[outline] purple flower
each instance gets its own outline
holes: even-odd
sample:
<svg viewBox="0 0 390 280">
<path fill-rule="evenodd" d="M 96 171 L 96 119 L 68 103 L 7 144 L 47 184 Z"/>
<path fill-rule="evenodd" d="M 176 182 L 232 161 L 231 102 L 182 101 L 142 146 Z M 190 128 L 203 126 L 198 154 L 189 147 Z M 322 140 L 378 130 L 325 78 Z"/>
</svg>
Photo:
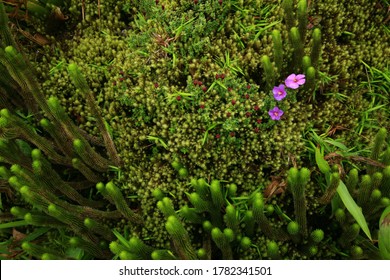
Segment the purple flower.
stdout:
<svg viewBox="0 0 390 280">
<path fill-rule="evenodd" d="M 268 113 L 270 116 L 272 120 L 280 120 L 281 116 L 285 113 L 282 110 L 277 107 L 274 107 L 273 109 L 268 112 Z"/>
<path fill-rule="evenodd" d="M 274 98 L 278 101 L 280 101 L 285 98 L 287 94 L 285 90 L 285 86 L 284 84 L 280 84 L 278 87 L 274 87 L 273 90 Z"/>
<path fill-rule="evenodd" d="M 305 82 L 305 76 L 304 74 L 300 74 L 296 75 L 297 74 L 290 74 L 285 81 L 286 86 L 289 88 L 293 89 L 297 89 L 299 86 L 304 84 Z"/>
</svg>

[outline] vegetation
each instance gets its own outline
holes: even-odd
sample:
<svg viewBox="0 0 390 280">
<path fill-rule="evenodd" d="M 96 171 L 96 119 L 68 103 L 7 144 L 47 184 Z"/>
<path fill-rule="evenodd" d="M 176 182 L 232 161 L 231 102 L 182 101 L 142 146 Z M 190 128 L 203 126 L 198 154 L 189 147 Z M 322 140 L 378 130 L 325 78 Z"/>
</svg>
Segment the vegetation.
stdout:
<svg viewBox="0 0 390 280">
<path fill-rule="evenodd" d="M 386 58 L 390 57 L 387 2 L 362 0 L 357 4 L 325 0 L 317 1 L 231 0 L 129 1 L 28 0 L 0 2 L 0 257 L 7 259 L 390 259 L 390 148 L 388 139 L 389 123 L 390 74 Z"/>
</svg>

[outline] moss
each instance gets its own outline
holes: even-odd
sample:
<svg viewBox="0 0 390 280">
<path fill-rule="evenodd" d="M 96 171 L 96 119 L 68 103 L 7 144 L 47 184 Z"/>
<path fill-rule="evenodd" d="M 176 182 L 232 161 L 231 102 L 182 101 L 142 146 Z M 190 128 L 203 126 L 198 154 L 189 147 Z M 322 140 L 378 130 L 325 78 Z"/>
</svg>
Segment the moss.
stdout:
<svg viewBox="0 0 390 280">
<path fill-rule="evenodd" d="M 61 32 L 52 33 L 54 23 L 35 15 L 25 29 L 50 37 L 48 45 L 41 47 L 29 43 L 18 46 L 25 55 L 25 59 L 10 36 L 4 11 L 0 10 L 1 31 L 0 71 L 7 73 L 0 78 L 1 105 L 0 136 L 1 183 L 9 184 L 21 201 L 8 199 L 10 212 L 38 227 L 45 224 L 65 226 L 74 246 L 96 258 L 109 258 L 114 256 L 89 243 L 102 240 L 110 243 L 111 253 L 122 259 L 151 258 L 155 259 L 196 258 L 256 259 L 263 258 L 339 258 L 338 250 L 349 251 L 354 258 L 362 258 L 363 254 L 355 242 L 359 233 L 344 208 L 329 209 L 339 180 L 345 181 L 353 198 L 358 201 L 371 225 L 388 201 L 388 170 L 378 166 L 367 168 L 361 163 L 359 174 L 344 161 L 336 163 L 348 174 L 346 181 L 342 172 L 333 175 L 327 190 L 323 189 L 325 179 L 319 176 L 308 135 L 310 129 L 345 139 L 345 146 L 361 148 L 360 156 L 368 156 L 363 148 L 374 139 L 374 132 L 356 122 L 371 103 L 361 83 L 366 79 L 361 61 L 379 69 L 384 69 L 388 50 L 388 34 L 382 26 L 386 11 L 377 11 L 369 0 L 358 5 L 336 1 L 236 1 L 233 6 L 228 0 L 221 5 L 216 1 L 106 1 L 97 6 L 95 0 L 73 1 L 57 3 L 70 19 L 59 23 Z M 300 90 L 288 92 L 288 97 L 277 103 L 270 91 L 292 72 L 306 74 L 306 83 Z M 298 184 L 289 182 L 287 171 L 292 167 L 311 172 L 318 180 Z M 371 160 L 387 164 L 389 157 L 383 134 L 371 151 Z M 267 112 L 277 105 L 285 112 L 280 121 L 272 121 Z M 32 256 L 50 259 L 70 256 L 42 251 L 38 254 L 30 247 Z M 109 230 L 115 228 L 125 236 L 117 244 Z M 377 112 L 378 124 L 386 125 L 387 111 Z M 372 187 L 359 180 L 358 174 L 372 177 Z M 140 251 L 128 250 L 126 242 L 134 243 Z M 321 232 L 330 239 L 322 244 Z M 51 227 L 50 232 L 59 234 L 57 229 Z M 336 221 L 327 219 L 332 213 Z M 33 206 L 40 211 L 30 211 Z M 293 227 L 297 222 L 298 232 Z"/>
</svg>

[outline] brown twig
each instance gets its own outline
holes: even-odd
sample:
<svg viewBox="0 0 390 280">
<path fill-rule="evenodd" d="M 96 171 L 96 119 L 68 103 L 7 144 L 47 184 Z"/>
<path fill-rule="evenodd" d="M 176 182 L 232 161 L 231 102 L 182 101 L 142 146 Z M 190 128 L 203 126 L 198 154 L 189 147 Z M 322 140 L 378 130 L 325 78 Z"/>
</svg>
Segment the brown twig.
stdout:
<svg viewBox="0 0 390 280">
<path fill-rule="evenodd" d="M 272 181 L 271 182 L 264 190 L 263 193 L 264 196 L 267 200 L 271 198 L 272 196 L 284 193 L 285 190 L 287 186 L 287 184 L 286 182 L 282 180 L 280 176 L 271 176 Z"/>
<path fill-rule="evenodd" d="M 386 165 L 382 163 L 372 159 L 364 157 L 358 156 L 349 156 L 348 158 L 352 160 L 353 160 L 361 162 L 368 164 L 372 166 L 383 168 L 387 167 L 386 166 Z"/>
<path fill-rule="evenodd" d="M 383 168 L 387 167 L 386 166 L 386 165 L 380 162 L 366 157 L 358 156 L 344 156 L 336 152 L 334 152 L 326 155 L 324 158 L 326 160 L 332 161 L 332 159 L 337 158 L 339 158 L 337 160 L 333 160 L 333 162 L 339 162 L 343 159 L 349 159 L 347 160 L 362 162 L 372 166 Z"/>
<path fill-rule="evenodd" d="M 82 19 L 84 22 L 85 18 L 85 0 L 82 0 Z"/>
<path fill-rule="evenodd" d="M 100 20 L 100 0 L 98 0 L 98 16 Z"/>
</svg>

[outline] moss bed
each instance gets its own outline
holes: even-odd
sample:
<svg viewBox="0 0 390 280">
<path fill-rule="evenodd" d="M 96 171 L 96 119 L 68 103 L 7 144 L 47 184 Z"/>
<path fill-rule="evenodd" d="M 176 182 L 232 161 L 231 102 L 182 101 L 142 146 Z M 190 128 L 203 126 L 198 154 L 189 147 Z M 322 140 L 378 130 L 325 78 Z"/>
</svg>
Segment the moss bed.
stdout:
<svg viewBox="0 0 390 280">
<path fill-rule="evenodd" d="M 334 1 L 277 0 L 124 0 L 120 1 L 30 0 L 15 4 L 11 1 L 0 2 L 0 257 L 6 259 L 390 259 L 390 149 L 387 132 L 389 128 L 390 72 L 388 67 L 390 54 L 389 2 L 385 0 Z"/>
</svg>

